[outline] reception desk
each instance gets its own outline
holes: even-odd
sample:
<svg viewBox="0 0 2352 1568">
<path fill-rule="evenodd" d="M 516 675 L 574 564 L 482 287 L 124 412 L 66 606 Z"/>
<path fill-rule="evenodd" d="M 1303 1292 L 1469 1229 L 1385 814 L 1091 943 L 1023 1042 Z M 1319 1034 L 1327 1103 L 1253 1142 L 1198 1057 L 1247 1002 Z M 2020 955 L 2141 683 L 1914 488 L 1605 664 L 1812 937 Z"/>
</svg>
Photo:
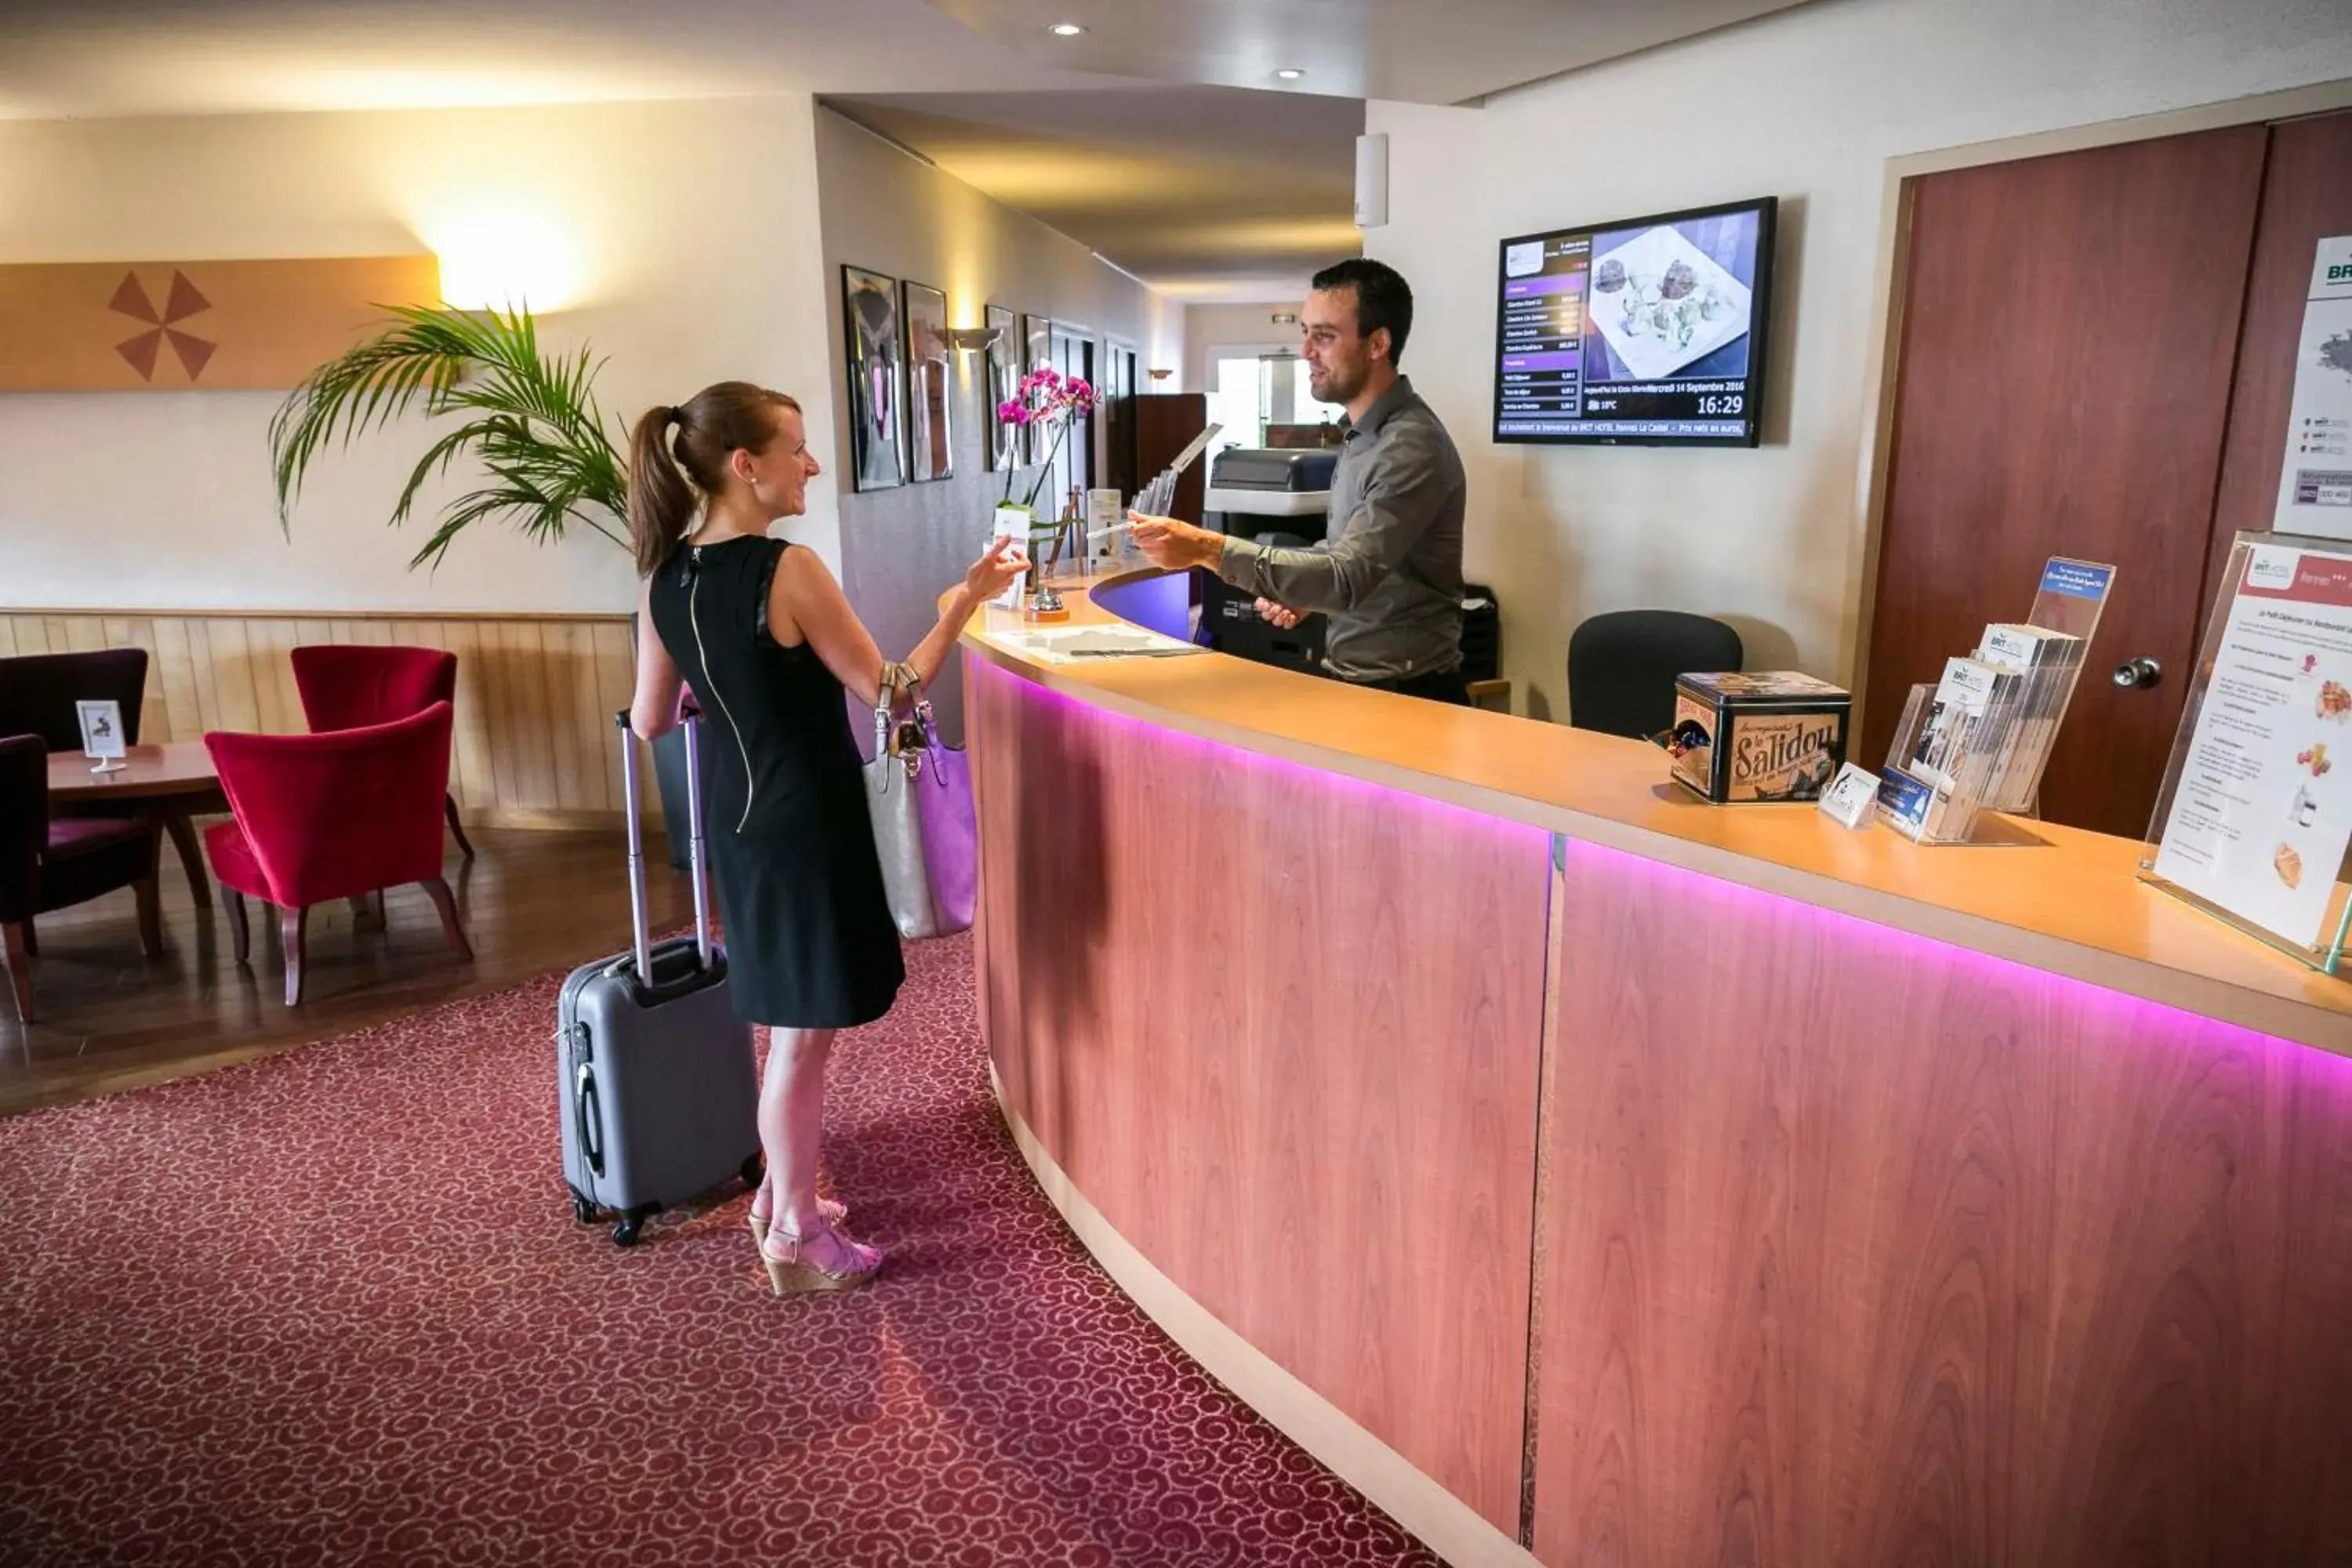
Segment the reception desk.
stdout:
<svg viewBox="0 0 2352 1568">
<path fill-rule="evenodd" d="M 2305 1563 L 2352 1562 L 2352 984 L 2316 975 L 2135 882 L 2136 844 L 2034 823 L 2022 847 L 1919 849 L 1882 828 L 1849 834 L 1809 807 L 1710 807 L 1678 791 L 1645 744 L 1347 688 L 1217 655 L 1055 665 L 1024 647 L 1018 619 L 993 610 L 965 635 L 966 703 L 982 843 L 978 1005 L 1007 1122 L 1049 1194 L 1121 1286 L 1212 1372 L 1453 1562 L 1682 1565 Z M 1075 618 L 1156 617 L 1149 576 L 1066 587 Z"/>
</svg>

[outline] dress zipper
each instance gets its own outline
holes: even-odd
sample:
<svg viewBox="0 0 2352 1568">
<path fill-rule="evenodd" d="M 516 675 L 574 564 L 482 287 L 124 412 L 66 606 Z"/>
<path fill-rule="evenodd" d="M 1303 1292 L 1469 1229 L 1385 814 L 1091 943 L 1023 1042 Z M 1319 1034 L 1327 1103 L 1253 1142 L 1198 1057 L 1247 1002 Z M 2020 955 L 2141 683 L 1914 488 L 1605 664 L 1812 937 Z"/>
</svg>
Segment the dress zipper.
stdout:
<svg viewBox="0 0 2352 1568">
<path fill-rule="evenodd" d="M 691 547 L 689 576 L 689 622 L 696 641 L 698 656 L 706 682 L 726 718 L 737 742 L 746 777 L 746 805 L 735 831 L 740 835 L 747 825 L 755 796 L 755 784 L 746 744 L 730 707 L 712 679 L 697 613 L 700 578 L 699 565 L 700 547 Z"/>
</svg>

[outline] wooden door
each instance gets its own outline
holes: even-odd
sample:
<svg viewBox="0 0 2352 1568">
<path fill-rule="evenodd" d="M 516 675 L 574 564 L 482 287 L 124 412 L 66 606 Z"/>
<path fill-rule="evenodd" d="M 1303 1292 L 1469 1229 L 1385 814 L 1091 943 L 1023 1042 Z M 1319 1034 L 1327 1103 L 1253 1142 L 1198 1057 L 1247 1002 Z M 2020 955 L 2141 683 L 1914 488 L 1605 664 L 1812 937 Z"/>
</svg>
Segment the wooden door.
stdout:
<svg viewBox="0 0 2352 1568">
<path fill-rule="evenodd" d="M 2352 111 L 2279 123 L 2273 126 L 2241 337 L 2204 599 L 2207 607 L 2213 603 L 2231 542 L 2238 531 L 2267 531 L 2274 521 L 2305 301 L 2317 245 L 2324 237 L 2352 235 Z"/>
<path fill-rule="evenodd" d="M 1936 681 L 1948 657 L 1973 650 L 1986 623 L 2023 617 L 2048 556 L 2066 555 L 2116 564 L 2116 587 L 2044 783 L 2042 811 L 2051 820 L 2128 837 L 2144 835 L 2179 719 L 2196 639 L 2232 375 L 2269 131 L 2253 125 L 1944 173 L 1913 181 L 1895 417 L 1866 675 L 1862 762 L 1881 765 L 1911 684 Z M 2118 689 L 2108 671 L 2135 655 L 2157 658 L 2164 673 L 2152 689 Z"/>
<path fill-rule="evenodd" d="M 1139 395 L 1134 399 L 1136 439 L 1136 470 L 1139 484 L 1147 484 L 1167 468 L 1206 426 L 1207 402 L 1202 393 Z M 1197 525 L 1202 521 L 1203 478 L 1208 463 L 1197 459 L 1179 479 L 1169 514 Z"/>
</svg>

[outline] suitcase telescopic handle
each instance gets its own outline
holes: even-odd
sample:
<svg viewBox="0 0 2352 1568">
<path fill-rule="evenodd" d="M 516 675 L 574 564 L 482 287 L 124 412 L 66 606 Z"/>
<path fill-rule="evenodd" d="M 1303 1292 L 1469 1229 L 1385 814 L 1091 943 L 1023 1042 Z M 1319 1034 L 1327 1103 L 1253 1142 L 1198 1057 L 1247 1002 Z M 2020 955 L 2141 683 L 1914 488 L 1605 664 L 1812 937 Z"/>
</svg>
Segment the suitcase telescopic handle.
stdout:
<svg viewBox="0 0 2352 1568">
<path fill-rule="evenodd" d="M 644 840 L 637 742 L 626 709 L 617 712 L 614 720 L 620 731 L 624 763 L 625 810 L 632 922 L 634 961 L 641 986 L 650 989 L 652 982 L 647 900 L 644 864 Z"/>
<path fill-rule="evenodd" d="M 634 960 L 640 984 L 649 991 L 653 986 L 649 915 L 646 879 L 638 749 L 627 710 L 614 714 L 624 754 L 625 808 L 630 884 Z M 697 948 L 700 967 L 708 973 L 713 960 L 698 736 L 698 718 L 689 712 L 684 719 L 690 826 L 690 855 Z"/>
</svg>

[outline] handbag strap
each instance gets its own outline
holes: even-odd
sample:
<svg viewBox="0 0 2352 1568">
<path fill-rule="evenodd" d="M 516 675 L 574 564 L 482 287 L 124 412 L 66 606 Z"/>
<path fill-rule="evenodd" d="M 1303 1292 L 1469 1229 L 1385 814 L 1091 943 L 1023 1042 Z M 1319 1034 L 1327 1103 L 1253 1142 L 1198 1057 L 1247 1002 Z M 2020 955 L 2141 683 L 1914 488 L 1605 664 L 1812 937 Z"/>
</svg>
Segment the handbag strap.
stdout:
<svg viewBox="0 0 2352 1568">
<path fill-rule="evenodd" d="M 913 715 L 920 726 L 927 747 L 935 730 L 933 710 L 919 677 L 910 665 L 902 661 L 884 663 L 875 714 L 877 756 L 896 749 L 890 745 L 895 707 L 895 693 L 903 689 L 911 696 Z"/>
<path fill-rule="evenodd" d="M 888 662 L 884 665 L 875 713 L 876 757 L 904 757 L 910 777 L 921 767 L 922 754 L 929 749 L 935 731 L 933 711 L 921 681 L 910 665 L 903 662 Z M 902 735 L 894 723 L 895 694 L 903 689 L 912 696 L 912 716 L 920 739 L 912 746 L 900 743 Z"/>
</svg>

